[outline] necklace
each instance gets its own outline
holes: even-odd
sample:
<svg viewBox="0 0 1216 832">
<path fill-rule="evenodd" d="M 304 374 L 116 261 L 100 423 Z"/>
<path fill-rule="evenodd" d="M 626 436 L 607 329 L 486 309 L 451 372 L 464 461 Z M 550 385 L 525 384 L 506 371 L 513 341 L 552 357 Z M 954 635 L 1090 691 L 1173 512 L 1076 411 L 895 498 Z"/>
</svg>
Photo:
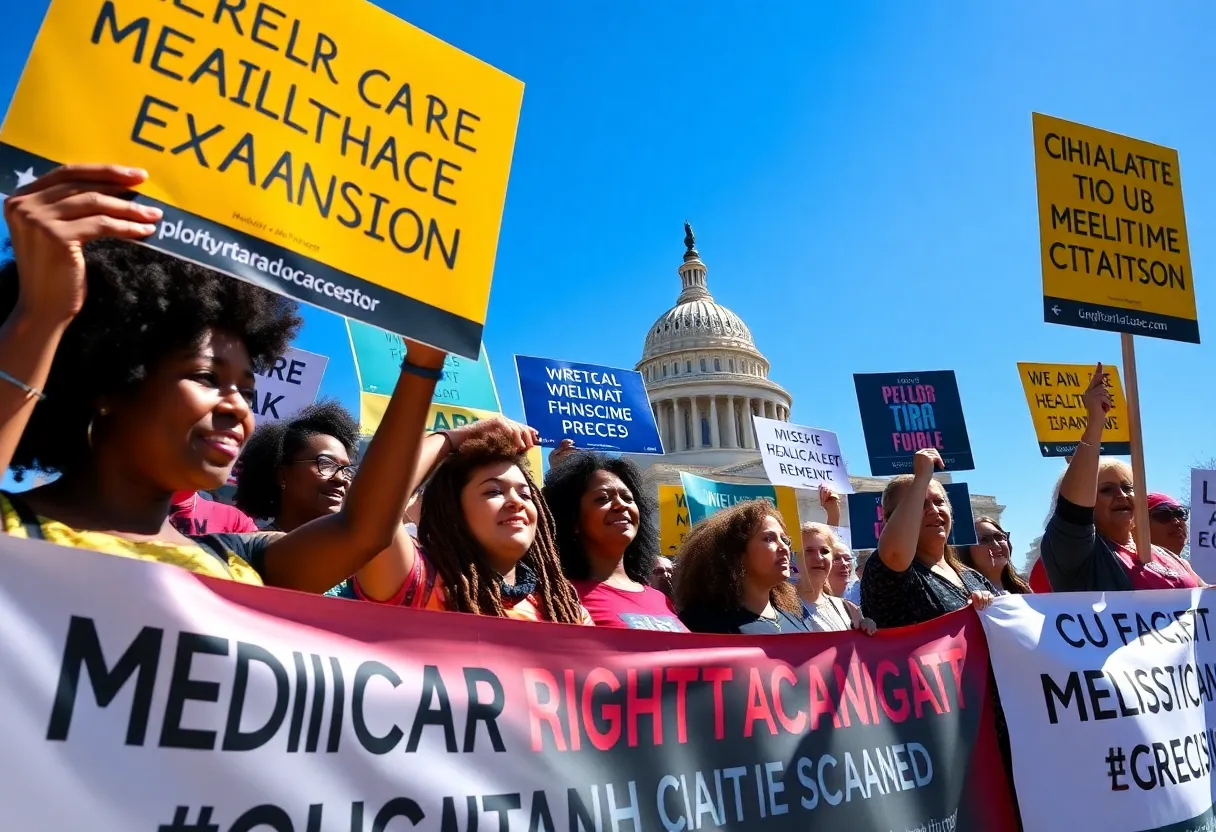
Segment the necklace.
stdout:
<svg viewBox="0 0 1216 832">
<path fill-rule="evenodd" d="M 824 593 L 820 597 L 813 605 L 818 613 L 822 608 L 822 604 L 826 601 L 826 606 L 832 611 L 830 616 L 824 615 L 825 622 L 834 625 L 838 623 L 842 625 L 843 630 L 847 630 L 851 629 L 851 623 L 844 617 L 836 603 L 833 596 Z"/>
</svg>

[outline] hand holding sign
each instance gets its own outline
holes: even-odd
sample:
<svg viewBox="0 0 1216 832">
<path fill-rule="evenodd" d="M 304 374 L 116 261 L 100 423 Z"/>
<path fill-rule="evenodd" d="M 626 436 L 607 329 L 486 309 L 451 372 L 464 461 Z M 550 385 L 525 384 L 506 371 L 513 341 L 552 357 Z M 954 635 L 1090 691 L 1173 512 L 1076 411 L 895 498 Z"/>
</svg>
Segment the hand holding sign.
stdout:
<svg viewBox="0 0 1216 832">
<path fill-rule="evenodd" d="M 84 244 L 99 238 L 142 239 L 153 233 L 162 212 L 156 207 L 138 205 L 122 197 L 147 179 L 145 171 L 111 165 L 67 165 L 54 170 L 22 188 L 4 201 L 4 217 L 9 229 L 20 280 L 19 297 L 22 311 L 63 323 L 75 316 L 83 306 L 86 292 Z"/>
<path fill-rule="evenodd" d="M 1090 425 L 1095 422 L 1104 426 L 1106 413 L 1113 408 L 1113 400 L 1106 384 L 1103 365 L 1099 362 L 1087 390 L 1083 396 L 1089 418 Z"/>
<path fill-rule="evenodd" d="M 915 477 L 922 479 L 927 479 L 931 477 L 936 469 L 944 469 L 944 463 L 938 451 L 932 448 L 919 450 L 913 457 L 913 472 Z"/>
</svg>

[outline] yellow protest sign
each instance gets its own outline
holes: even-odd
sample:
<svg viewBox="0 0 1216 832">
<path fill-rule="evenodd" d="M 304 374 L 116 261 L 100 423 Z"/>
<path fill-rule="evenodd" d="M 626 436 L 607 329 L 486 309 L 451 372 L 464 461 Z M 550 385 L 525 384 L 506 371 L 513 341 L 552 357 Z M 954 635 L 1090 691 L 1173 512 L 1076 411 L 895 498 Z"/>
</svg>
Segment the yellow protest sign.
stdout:
<svg viewBox="0 0 1216 832">
<path fill-rule="evenodd" d="M 145 168 L 151 174 L 138 199 L 164 208 L 166 216 L 148 244 L 270 289 L 473 359 L 478 356 L 523 89 L 522 83 L 366 2 L 272 4 L 247 0 L 53 0 L 0 131 L 0 188 L 10 191 L 63 162 L 101 161 Z"/>
<path fill-rule="evenodd" d="M 690 521 L 682 486 L 659 484 L 658 489 L 660 545 L 660 554 L 669 557 L 674 557 L 678 552 L 680 545 L 690 529 Z"/>
<path fill-rule="evenodd" d="M 503 415 L 497 412 L 454 406 L 433 402 L 429 408 L 426 426 L 426 433 L 450 430 L 484 419 Z M 385 395 L 366 393 L 361 393 L 360 426 L 364 435 L 370 437 L 378 428 L 391 397 Z M 537 446 L 530 449 L 526 454 L 528 462 L 535 479 L 540 480 L 543 476 L 543 450 Z"/>
<path fill-rule="evenodd" d="M 1033 117 L 1045 318 L 1046 322 L 1197 343 L 1200 339 L 1177 151 L 1168 148 L 1036 113 Z"/>
<path fill-rule="evenodd" d="M 1065 457 L 1074 454 L 1087 424 L 1087 413 L 1082 397 L 1094 373 L 1094 365 L 1019 363 L 1018 369 L 1031 413 L 1041 454 L 1045 457 Z M 1127 405 L 1116 367 L 1104 365 L 1104 382 L 1112 397 L 1113 408 L 1107 415 L 1101 453 L 1111 455 L 1130 455 L 1130 429 Z"/>
</svg>

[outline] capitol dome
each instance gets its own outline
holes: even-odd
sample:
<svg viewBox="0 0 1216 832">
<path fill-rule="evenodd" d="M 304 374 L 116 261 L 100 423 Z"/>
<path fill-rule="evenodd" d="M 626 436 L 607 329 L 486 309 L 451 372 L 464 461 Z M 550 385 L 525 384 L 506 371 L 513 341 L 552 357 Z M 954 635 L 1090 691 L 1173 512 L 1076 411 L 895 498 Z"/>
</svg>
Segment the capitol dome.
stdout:
<svg viewBox="0 0 1216 832">
<path fill-rule="evenodd" d="M 705 464 L 733 464 L 758 455 L 751 417 L 760 416 L 788 422 L 792 397 L 779 385 L 768 378 L 770 364 L 756 346 L 750 330 L 736 313 L 715 302 L 707 287 L 707 267 L 700 258 L 691 227 L 686 223 L 685 252 L 678 272 L 682 285 L 674 306 L 661 315 L 648 330 L 637 370 L 643 374 L 667 455 Z"/>
</svg>

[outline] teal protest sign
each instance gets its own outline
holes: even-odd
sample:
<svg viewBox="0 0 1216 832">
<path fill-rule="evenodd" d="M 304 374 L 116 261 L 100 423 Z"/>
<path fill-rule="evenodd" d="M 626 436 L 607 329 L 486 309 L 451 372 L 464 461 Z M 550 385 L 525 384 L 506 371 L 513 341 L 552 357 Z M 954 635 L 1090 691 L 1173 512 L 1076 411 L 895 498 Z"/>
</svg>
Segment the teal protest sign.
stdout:
<svg viewBox="0 0 1216 832">
<path fill-rule="evenodd" d="M 399 335 L 353 320 L 348 320 L 348 328 L 359 377 L 361 393 L 373 396 L 390 396 L 395 386 L 407 351 L 404 341 Z M 495 412 L 501 412 L 499 399 L 486 352 L 483 344 L 476 362 L 449 353 L 445 363 L 443 379 L 437 384 L 433 400 L 434 404 Z"/>
</svg>

